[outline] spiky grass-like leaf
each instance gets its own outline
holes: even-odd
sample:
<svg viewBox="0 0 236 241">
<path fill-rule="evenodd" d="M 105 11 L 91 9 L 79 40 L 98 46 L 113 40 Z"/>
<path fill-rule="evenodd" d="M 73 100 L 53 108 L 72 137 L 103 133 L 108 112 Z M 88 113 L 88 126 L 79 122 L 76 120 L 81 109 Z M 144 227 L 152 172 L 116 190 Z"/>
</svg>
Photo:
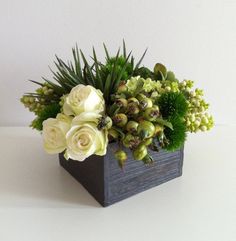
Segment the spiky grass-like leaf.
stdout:
<svg viewBox="0 0 236 241">
<path fill-rule="evenodd" d="M 135 67 L 135 69 L 139 68 L 140 65 L 143 60 L 143 59 L 145 56 L 148 49 L 146 47 L 146 49 L 138 62 Z"/>
<path fill-rule="evenodd" d="M 146 50 L 134 68 L 134 59 L 132 55 L 131 57 L 131 52 L 127 55 L 125 42 L 123 40 L 123 54 L 120 55 L 120 51 L 119 49 L 115 57 L 111 57 L 109 53 L 105 44 L 103 44 L 106 56 L 106 61 L 108 61 L 104 65 L 99 62 L 94 47 L 93 50 L 93 63 L 90 65 L 83 53 L 78 47 L 72 48 L 73 60 L 72 62 L 65 63 L 63 60 L 56 56 L 55 64 L 56 68 L 55 70 L 50 69 L 53 75 L 53 79 L 57 82 L 55 83 L 50 80 L 43 78 L 51 87 L 59 99 L 61 96 L 70 92 L 72 88 L 79 84 L 90 85 L 104 92 L 104 96 L 107 103 L 109 105 L 111 95 L 116 92 L 121 80 L 127 80 L 133 74 L 135 69 L 139 66 L 146 53 Z M 36 81 L 31 81 L 39 85 L 43 85 Z"/>
<path fill-rule="evenodd" d="M 109 53 L 105 44 L 104 42 L 103 45 L 105 52 L 107 60 L 111 59 L 110 58 Z"/>
<path fill-rule="evenodd" d="M 100 71 L 100 65 L 97 59 L 96 52 L 94 48 L 93 49 L 93 56 L 94 64 L 96 72 L 96 78 L 97 82 L 96 84 L 101 91 L 105 90 L 104 89 L 103 82 Z"/>
</svg>

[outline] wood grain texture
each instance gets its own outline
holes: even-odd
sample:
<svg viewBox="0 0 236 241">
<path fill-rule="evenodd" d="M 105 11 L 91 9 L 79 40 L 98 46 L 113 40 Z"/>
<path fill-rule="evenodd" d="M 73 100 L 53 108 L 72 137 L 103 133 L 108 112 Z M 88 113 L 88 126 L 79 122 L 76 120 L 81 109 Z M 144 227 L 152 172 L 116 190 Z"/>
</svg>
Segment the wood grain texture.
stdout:
<svg viewBox="0 0 236 241">
<path fill-rule="evenodd" d="M 183 148 L 174 152 L 168 152 L 161 150 L 158 152 L 150 152 L 154 160 L 153 165 L 144 165 L 143 162 L 133 160 L 132 153 L 128 150 L 128 158 L 123 172 L 118 165 L 113 153 L 117 148 L 117 143 L 112 143 L 108 145 L 107 154 L 103 157 L 94 155 L 88 158 L 83 162 L 80 162 L 71 160 L 67 161 L 62 154 L 59 154 L 60 164 L 75 178 L 79 181 L 100 204 L 105 207 L 134 195 L 138 193 L 146 190 L 180 176 L 182 175 L 183 155 Z"/>
</svg>

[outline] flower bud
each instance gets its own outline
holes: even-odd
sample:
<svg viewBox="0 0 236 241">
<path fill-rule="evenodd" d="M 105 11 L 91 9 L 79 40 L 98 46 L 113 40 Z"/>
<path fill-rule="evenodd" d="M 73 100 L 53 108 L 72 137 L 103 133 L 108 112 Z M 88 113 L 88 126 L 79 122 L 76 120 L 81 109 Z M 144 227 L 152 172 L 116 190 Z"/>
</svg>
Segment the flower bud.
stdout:
<svg viewBox="0 0 236 241">
<path fill-rule="evenodd" d="M 166 86 L 165 89 L 167 91 L 171 91 L 171 87 L 170 86 Z"/>
<path fill-rule="evenodd" d="M 190 94 L 191 97 L 195 97 L 196 95 L 195 91 L 191 91 Z"/>
<path fill-rule="evenodd" d="M 146 109 L 143 115 L 145 119 L 151 121 L 155 121 L 156 118 L 159 117 L 160 113 L 159 112 L 159 108 L 158 106 L 154 106 L 150 108 L 148 108 Z"/>
<path fill-rule="evenodd" d="M 152 164 L 153 162 L 153 158 L 149 155 L 148 154 L 141 160 L 145 163 L 143 164 Z"/>
<path fill-rule="evenodd" d="M 195 127 L 199 127 L 201 123 L 199 123 L 201 122 L 197 120 L 196 119 L 194 123 Z"/>
<path fill-rule="evenodd" d="M 126 115 L 122 113 L 117 113 L 119 114 L 116 114 L 113 118 L 114 123 L 118 126 L 121 127 L 125 126 L 128 120 L 127 116 Z"/>
<path fill-rule="evenodd" d="M 191 125 L 191 122 L 188 120 L 187 119 L 186 125 L 189 126 Z"/>
<path fill-rule="evenodd" d="M 151 97 L 152 99 L 156 99 L 159 95 L 157 91 L 153 91 L 155 92 L 152 92 Z"/>
<path fill-rule="evenodd" d="M 119 137 L 119 133 L 114 129 L 112 128 L 108 130 L 108 136 L 110 140 L 113 139 L 117 139 Z"/>
<path fill-rule="evenodd" d="M 155 135 L 161 135 L 159 134 L 163 133 L 164 128 L 162 128 L 164 127 L 157 124 L 155 126 Z"/>
<path fill-rule="evenodd" d="M 145 140 L 142 142 L 143 145 L 148 146 L 151 144 L 152 144 L 153 138 L 149 138 Z"/>
<path fill-rule="evenodd" d="M 120 98 L 115 101 L 115 102 L 120 108 L 124 110 L 127 106 L 127 100 L 124 98 Z"/>
<path fill-rule="evenodd" d="M 35 98 L 34 97 L 30 97 L 29 100 L 30 103 L 34 103 L 35 102 Z"/>
<path fill-rule="evenodd" d="M 125 83 L 122 83 L 122 84 L 118 86 L 117 93 L 122 94 L 120 93 L 125 93 L 128 89 Z"/>
<path fill-rule="evenodd" d="M 137 132 L 138 123 L 136 121 L 132 121 L 132 120 L 128 122 L 126 126 L 126 130 L 131 133 L 133 133 Z"/>
<path fill-rule="evenodd" d="M 139 104 L 139 102 L 137 98 L 133 97 L 132 97 L 128 99 L 128 104 L 131 103 L 135 102 L 135 103 Z"/>
<path fill-rule="evenodd" d="M 125 162 L 127 159 L 127 155 L 123 150 L 119 150 L 115 152 L 115 157 L 118 161 L 119 166 L 122 168 L 124 167 Z"/>
<path fill-rule="evenodd" d="M 195 120 L 195 115 L 193 113 L 190 118 L 190 119 L 193 123 Z"/>
<path fill-rule="evenodd" d="M 208 122 L 209 122 L 207 117 L 205 116 L 203 116 L 202 119 L 202 123 L 204 124 L 208 124 Z"/>
<path fill-rule="evenodd" d="M 131 102 L 129 103 L 128 103 L 127 107 L 127 111 L 128 115 L 137 115 L 138 114 L 140 110 L 139 111 L 138 103 L 136 102 Z"/>
<path fill-rule="evenodd" d="M 139 105 L 142 110 L 144 110 L 148 108 L 151 108 L 153 105 L 152 100 L 150 98 L 146 98 L 142 100 L 141 100 Z"/>
<path fill-rule="evenodd" d="M 202 126 L 200 127 L 201 131 L 207 131 L 207 127 L 206 126 Z"/>
<path fill-rule="evenodd" d="M 145 145 L 142 144 L 138 146 L 137 149 L 136 148 L 133 152 L 133 156 L 135 160 L 142 160 L 147 154 L 147 149 Z"/>
<path fill-rule="evenodd" d="M 124 146 L 128 148 L 132 148 L 133 144 L 134 146 L 135 138 L 132 134 L 128 133 L 129 134 L 126 134 L 125 138 L 124 138 L 122 143 L 123 143 Z"/>
<path fill-rule="evenodd" d="M 146 120 L 139 122 L 138 128 L 137 130 L 139 135 L 141 139 L 147 139 L 151 137 L 155 134 L 155 126 L 149 121 L 144 121 Z"/>
</svg>

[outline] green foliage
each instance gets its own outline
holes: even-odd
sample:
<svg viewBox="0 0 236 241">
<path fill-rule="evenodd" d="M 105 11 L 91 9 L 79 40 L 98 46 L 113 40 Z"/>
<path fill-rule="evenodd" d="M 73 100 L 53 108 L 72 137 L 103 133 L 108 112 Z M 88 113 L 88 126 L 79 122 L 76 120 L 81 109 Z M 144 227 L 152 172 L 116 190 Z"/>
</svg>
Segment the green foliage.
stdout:
<svg viewBox="0 0 236 241">
<path fill-rule="evenodd" d="M 145 79 L 149 78 L 154 79 L 155 79 L 155 74 L 149 69 L 145 67 L 141 67 L 141 68 L 136 69 L 134 73 L 134 76 L 140 76 Z"/>
<path fill-rule="evenodd" d="M 186 126 L 182 118 L 178 117 L 175 117 L 168 120 L 172 123 L 173 129 L 172 131 L 170 128 L 165 128 L 164 130 L 164 134 L 167 139 L 168 143 L 164 148 L 165 149 L 169 151 L 174 151 L 178 149 L 183 146 L 184 143 L 186 138 Z"/>
<path fill-rule="evenodd" d="M 169 119 L 169 118 L 178 117 L 178 116 L 183 118 L 186 113 L 188 108 L 188 105 L 185 97 L 182 93 L 174 92 L 165 92 L 167 93 L 163 93 L 158 100 L 158 104 L 160 108 L 160 111 L 163 117 Z"/>
<path fill-rule="evenodd" d="M 31 127 L 40 131 L 41 131 L 43 126 L 42 125 L 43 121 L 49 118 L 55 118 L 58 113 L 60 112 L 61 106 L 60 107 L 59 103 L 55 103 L 45 106 L 45 107 L 32 122 L 31 125 Z"/>
<path fill-rule="evenodd" d="M 54 62 L 56 67 L 56 71 L 50 70 L 53 74 L 53 78 L 56 83 L 43 77 L 49 87 L 53 90 L 53 95 L 48 96 L 48 102 L 51 102 L 50 99 L 51 98 L 59 100 L 62 95 L 69 93 L 72 88 L 79 84 L 90 85 L 100 90 L 104 93 L 104 97 L 109 105 L 111 95 L 116 92 L 121 80 L 127 80 L 139 66 L 146 52 L 146 50 L 136 65 L 134 65 L 134 59 L 131 55 L 131 51 L 127 56 L 125 43 L 123 40 L 123 52 L 121 55 L 119 49 L 115 57 L 111 57 L 104 43 L 104 48 L 106 56 L 106 61 L 105 65 L 101 63 L 98 59 L 96 55 L 95 49 L 93 48 L 92 62 L 90 65 L 81 50 L 79 50 L 77 46 L 72 49 L 73 57 L 73 61 L 65 62 L 63 60 L 56 56 L 56 61 Z M 40 98 L 43 97 L 38 93 L 28 93 L 32 96 Z M 42 86 L 43 84 L 39 82 L 32 80 L 32 82 Z"/>
<path fill-rule="evenodd" d="M 165 80 L 167 76 L 167 71 L 166 67 L 162 64 L 161 63 L 157 63 L 154 67 L 154 72 L 157 78 L 157 80 Z"/>
<path fill-rule="evenodd" d="M 126 58 L 123 56 L 119 56 L 117 59 L 117 61 L 115 57 L 114 57 L 107 59 L 106 63 L 105 65 L 101 67 L 101 74 L 104 80 L 109 73 L 111 73 L 114 66 L 116 63 L 115 75 L 118 76 L 118 75 L 121 71 L 125 65 L 126 67 L 124 72 L 123 73 L 121 77 L 121 80 L 127 80 L 131 75 L 133 71 L 133 67 L 134 67 L 132 63 L 128 61 L 127 64 L 126 63 Z"/>
</svg>

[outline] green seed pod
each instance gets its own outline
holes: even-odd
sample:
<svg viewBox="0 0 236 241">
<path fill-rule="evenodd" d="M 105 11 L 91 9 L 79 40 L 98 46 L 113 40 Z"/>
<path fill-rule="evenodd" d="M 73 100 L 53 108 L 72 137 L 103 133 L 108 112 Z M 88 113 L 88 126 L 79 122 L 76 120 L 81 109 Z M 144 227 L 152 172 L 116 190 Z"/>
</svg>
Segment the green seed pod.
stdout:
<svg viewBox="0 0 236 241">
<path fill-rule="evenodd" d="M 153 91 L 155 92 L 152 92 L 151 97 L 152 99 L 156 99 L 159 95 L 157 91 Z"/>
<path fill-rule="evenodd" d="M 148 154 L 141 160 L 145 163 L 143 164 L 152 164 L 153 162 L 153 158 Z"/>
<path fill-rule="evenodd" d="M 121 127 L 125 126 L 128 120 L 127 116 L 126 115 L 122 113 L 117 113 L 119 114 L 116 114 L 113 118 L 114 123 L 118 126 Z"/>
<path fill-rule="evenodd" d="M 127 100 L 124 98 L 120 98 L 115 101 L 115 102 L 118 107 L 119 105 L 121 112 L 123 110 L 124 111 L 126 109 L 128 101 L 127 103 Z"/>
<path fill-rule="evenodd" d="M 119 133 L 114 129 L 112 128 L 108 130 L 108 135 L 109 139 L 117 139 L 119 137 Z"/>
<path fill-rule="evenodd" d="M 127 134 L 126 135 L 123 141 L 123 145 L 128 148 L 133 149 L 138 148 L 136 147 L 140 144 L 140 140 L 138 136 L 134 136 L 129 133 Z"/>
<path fill-rule="evenodd" d="M 147 154 L 147 149 L 145 145 L 142 144 L 138 146 L 133 152 L 133 156 L 135 160 L 142 160 Z"/>
<path fill-rule="evenodd" d="M 127 90 L 128 89 L 126 85 L 124 83 L 118 86 L 117 93 L 122 94 L 120 93 L 125 93 Z"/>
<path fill-rule="evenodd" d="M 151 121 L 155 121 L 157 117 L 159 117 L 160 114 L 158 106 L 152 106 L 154 107 L 147 108 L 144 113 L 143 115 L 145 119 Z"/>
<path fill-rule="evenodd" d="M 125 162 L 127 159 L 127 155 L 123 150 L 119 150 L 115 152 L 115 157 L 118 161 L 119 166 L 122 168 L 124 167 Z"/>
<path fill-rule="evenodd" d="M 127 109 L 127 114 L 130 115 L 137 115 L 138 114 L 140 110 L 139 111 L 138 103 L 134 102 L 130 102 L 129 104 L 128 102 Z"/>
<path fill-rule="evenodd" d="M 127 134 L 126 135 L 122 143 L 123 143 L 124 146 L 129 148 L 130 147 L 131 147 L 133 141 L 134 143 L 135 138 L 132 134 L 129 133 Z"/>
<path fill-rule="evenodd" d="M 142 99 L 140 102 L 140 105 L 139 105 L 142 110 L 144 110 L 148 108 L 151 108 L 153 105 L 153 103 L 151 99 L 149 98 L 144 98 L 146 99 Z"/>
<path fill-rule="evenodd" d="M 136 98 L 139 102 L 142 101 L 142 100 L 148 98 L 143 94 L 139 93 L 136 97 Z"/>
<path fill-rule="evenodd" d="M 126 130 L 131 133 L 136 133 L 137 132 L 138 124 L 136 121 L 129 121 L 126 126 Z"/>
<path fill-rule="evenodd" d="M 139 102 L 137 98 L 132 97 L 128 99 L 128 104 L 131 103 L 135 102 L 135 103 L 139 104 Z"/>
<path fill-rule="evenodd" d="M 138 129 L 137 130 L 139 135 L 141 139 L 147 139 L 151 137 L 155 134 L 155 127 L 150 121 L 146 121 L 144 120 L 143 122 L 142 120 L 138 126 Z"/>
<path fill-rule="evenodd" d="M 150 146 L 148 145 L 152 144 L 153 138 L 149 138 L 145 140 L 141 143 L 144 144 L 146 146 Z"/>
<path fill-rule="evenodd" d="M 159 134 L 163 133 L 164 128 L 162 127 L 164 126 L 161 126 L 157 124 L 156 126 L 155 124 L 155 135 L 161 135 Z"/>
</svg>

